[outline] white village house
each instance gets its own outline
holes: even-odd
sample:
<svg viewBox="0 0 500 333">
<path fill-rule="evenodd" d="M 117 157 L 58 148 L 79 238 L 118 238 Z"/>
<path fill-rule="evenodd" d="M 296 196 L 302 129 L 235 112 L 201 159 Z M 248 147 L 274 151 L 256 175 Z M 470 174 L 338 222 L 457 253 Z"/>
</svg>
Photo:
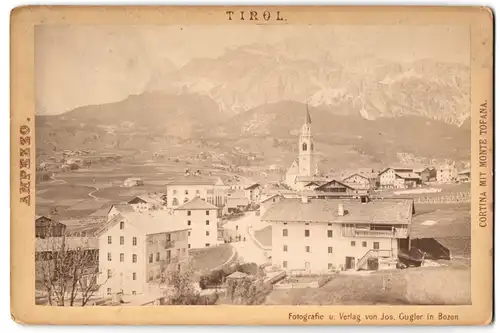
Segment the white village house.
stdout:
<svg viewBox="0 0 500 333">
<path fill-rule="evenodd" d="M 335 270 L 366 269 L 373 260 L 378 262 L 383 259 L 395 261 L 400 249 L 408 250 L 410 245 L 409 239 L 412 217 L 414 213 L 413 201 L 406 199 L 378 199 L 364 202 L 359 199 L 311 199 L 304 196 L 300 199 L 282 199 L 270 207 L 262 217 L 262 220 L 272 224 L 272 261 L 274 265 L 288 271 L 298 271 L 306 274 L 323 273 Z"/>
</svg>

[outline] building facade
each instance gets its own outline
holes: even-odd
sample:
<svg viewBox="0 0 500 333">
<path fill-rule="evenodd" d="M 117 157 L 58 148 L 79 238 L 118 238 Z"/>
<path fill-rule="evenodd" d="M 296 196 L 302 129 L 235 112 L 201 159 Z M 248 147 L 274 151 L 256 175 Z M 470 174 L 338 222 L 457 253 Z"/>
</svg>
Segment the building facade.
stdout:
<svg viewBox="0 0 500 333">
<path fill-rule="evenodd" d="M 184 176 L 167 184 L 167 209 L 175 209 L 193 199 L 198 197 L 215 206 L 218 207 L 220 212 L 226 203 L 229 187 L 218 177 L 188 176 Z"/>
<path fill-rule="evenodd" d="M 188 258 L 187 250 L 188 240 L 188 227 L 175 220 L 173 216 L 164 211 L 156 211 L 148 213 L 120 213 L 116 215 L 101 228 L 97 233 L 99 245 L 99 280 L 100 288 L 99 293 L 104 296 L 119 293 L 126 295 L 142 294 L 148 292 L 149 284 L 153 282 L 160 283 L 165 269 L 171 264 L 177 267 Z"/>
<path fill-rule="evenodd" d="M 457 170 L 455 167 L 451 166 L 442 166 L 436 169 L 436 178 L 437 182 L 442 183 L 450 183 L 456 181 L 458 174 Z"/>
<path fill-rule="evenodd" d="M 367 269 L 370 261 L 374 259 L 386 258 L 395 260 L 400 249 L 408 249 L 410 245 L 409 236 L 412 216 L 414 212 L 412 200 L 398 199 L 375 200 L 363 203 L 358 199 L 283 199 L 269 208 L 261 219 L 272 224 L 272 259 L 274 265 L 288 271 L 297 271 L 305 274 L 322 273 L 336 270 Z"/>
<path fill-rule="evenodd" d="M 355 188 L 364 189 L 368 190 L 368 189 L 372 188 L 370 179 L 367 177 L 357 173 L 355 173 L 347 177 L 342 180 L 343 183 Z"/>
<path fill-rule="evenodd" d="M 188 248 L 203 248 L 218 245 L 218 208 L 215 206 L 206 202 L 200 198 L 195 198 L 174 210 L 174 214 L 178 220 L 187 228 L 190 228 L 188 235 Z"/>
</svg>

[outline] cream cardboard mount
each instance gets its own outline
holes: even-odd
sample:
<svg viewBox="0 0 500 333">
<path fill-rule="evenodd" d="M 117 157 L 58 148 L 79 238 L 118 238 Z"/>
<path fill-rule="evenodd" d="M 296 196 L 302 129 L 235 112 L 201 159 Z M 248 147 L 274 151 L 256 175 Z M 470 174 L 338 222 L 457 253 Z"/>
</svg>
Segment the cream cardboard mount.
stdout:
<svg viewBox="0 0 500 333">
<path fill-rule="evenodd" d="M 491 9 L 474 7 L 55 7 L 17 7 L 11 14 L 11 212 L 11 311 L 14 321 L 27 324 L 110 324 L 463 325 L 486 325 L 492 321 L 493 129 L 493 34 Z"/>
</svg>

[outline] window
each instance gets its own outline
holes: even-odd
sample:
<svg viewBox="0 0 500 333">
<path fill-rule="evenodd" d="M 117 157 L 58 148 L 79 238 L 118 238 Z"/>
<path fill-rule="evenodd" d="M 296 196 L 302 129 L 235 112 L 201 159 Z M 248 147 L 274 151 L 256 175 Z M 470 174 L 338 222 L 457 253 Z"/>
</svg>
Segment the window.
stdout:
<svg viewBox="0 0 500 333">
<path fill-rule="evenodd" d="M 112 261 L 112 257 L 110 251 L 109 253 L 108 251 L 107 256 L 108 261 Z"/>
<path fill-rule="evenodd" d="M 173 190 L 173 195 L 176 195 L 177 194 L 177 190 Z"/>
<path fill-rule="evenodd" d="M 305 223 L 306 226 L 310 225 L 310 223 Z"/>
<path fill-rule="evenodd" d="M 309 237 L 310 235 L 310 231 L 306 229 L 305 232 L 305 237 Z"/>
<path fill-rule="evenodd" d="M 132 295 L 136 295 L 136 291 L 132 291 Z"/>
<path fill-rule="evenodd" d="M 283 268 L 287 268 L 287 263 L 288 265 L 287 261 L 283 261 Z"/>
<path fill-rule="evenodd" d="M 356 246 L 356 242 L 355 241 L 351 241 L 351 243 L 350 243 L 352 247 Z"/>
<path fill-rule="evenodd" d="M 332 238 L 333 236 L 333 231 L 332 230 L 328 230 L 327 233 L 328 238 Z"/>
<path fill-rule="evenodd" d="M 378 250 L 379 248 L 379 242 L 373 242 L 373 249 L 374 249 Z"/>
<path fill-rule="evenodd" d="M 157 262 L 160 261 L 160 254 L 158 251 L 156 254 L 156 260 Z"/>
<path fill-rule="evenodd" d="M 124 236 L 120 236 L 120 245 L 124 245 Z"/>
<path fill-rule="evenodd" d="M 124 262 L 124 253 L 120 253 L 120 262 Z"/>
<path fill-rule="evenodd" d="M 305 143 L 303 143 L 302 148 L 303 151 L 307 151 L 307 144 Z"/>
<path fill-rule="evenodd" d="M 183 248 L 182 250 L 182 254 L 185 255 L 186 253 L 186 248 Z"/>
<path fill-rule="evenodd" d="M 113 270 L 109 269 L 107 271 L 107 278 L 111 278 L 112 276 L 112 271 Z"/>
<path fill-rule="evenodd" d="M 172 206 L 177 206 L 178 204 L 178 199 L 177 198 L 173 198 L 172 202 Z"/>
<path fill-rule="evenodd" d="M 134 247 L 135 246 L 137 245 L 137 237 L 133 237 L 133 243 L 132 241 Z"/>
<path fill-rule="evenodd" d="M 205 243 L 205 247 L 209 247 L 210 245 L 210 243 Z"/>
<path fill-rule="evenodd" d="M 188 237 L 191 236 L 191 231 L 188 231 Z"/>
<path fill-rule="evenodd" d="M 189 209 L 187 212 L 187 216 L 191 216 L 191 212 Z"/>
<path fill-rule="evenodd" d="M 188 249 L 191 248 L 191 244 L 188 244 Z"/>
<path fill-rule="evenodd" d="M 191 220 L 188 220 L 187 223 L 188 226 L 192 225 L 191 224 Z"/>
<path fill-rule="evenodd" d="M 287 222 L 282 223 L 285 225 L 287 225 Z"/>
<path fill-rule="evenodd" d="M 153 261 L 153 254 L 150 254 L 149 257 L 149 263 L 152 263 Z"/>
<path fill-rule="evenodd" d="M 286 237 L 288 236 L 288 230 L 287 229 L 283 229 L 283 236 Z"/>
<path fill-rule="evenodd" d="M 328 252 L 329 254 L 333 253 L 333 248 L 332 247 L 328 247 Z"/>
<path fill-rule="evenodd" d="M 333 264 L 332 263 L 328 263 L 328 270 L 332 270 L 333 268 Z"/>
<path fill-rule="evenodd" d="M 209 236 L 210 234 L 210 232 L 208 231 L 206 231 L 206 236 Z"/>
<path fill-rule="evenodd" d="M 107 294 L 110 295 L 111 293 L 111 288 L 107 288 Z"/>
<path fill-rule="evenodd" d="M 138 255 L 134 254 L 132 256 L 132 262 L 135 263 L 137 262 L 137 256 Z"/>
<path fill-rule="evenodd" d="M 120 222 L 120 229 L 123 230 L 124 228 L 124 222 L 122 222 L 124 221 Z"/>
<path fill-rule="evenodd" d="M 206 220 L 206 225 L 209 225 L 210 223 L 210 221 L 208 220 Z"/>
<path fill-rule="evenodd" d="M 112 244 L 112 236 L 108 236 L 108 244 Z"/>
<path fill-rule="evenodd" d="M 365 241 L 362 242 L 362 247 L 367 247 L 367 242 Z"/>
<path fill-rule="evenodd" d="M 185 195 L 189 195 L 189 191 L 187 190 L 185 190 Z"/>
<path fill-rule="evenodd" d="M 207 209 L 206 214 L 207 216 L 211 214 L 210 213 Z"/>
<path fill-rule="evenodd" d="M 287 245 L 283 245 L 283 252 L 287 252 L 288 250 L 288 249 Z"/>
<path fill-rule="evenodd" d="M 311 251 L 310 246 L 305 246 L 305 251 L 308 253 L 312 252 Z"/>
</svg>

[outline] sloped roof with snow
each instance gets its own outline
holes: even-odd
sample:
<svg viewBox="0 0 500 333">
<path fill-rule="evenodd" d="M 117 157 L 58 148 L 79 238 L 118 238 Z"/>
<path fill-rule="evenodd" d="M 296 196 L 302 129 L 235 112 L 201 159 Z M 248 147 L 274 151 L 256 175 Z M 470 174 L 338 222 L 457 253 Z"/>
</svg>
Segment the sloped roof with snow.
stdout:
<svg viewBox="0 0 500 333">
<path fill-rule="evenodd" d="M 195 198 L 176 208 L 176 210 L 213 210 L 218 209 L 217 207 L 209 203 L 198 197 L 195 197 Z"/>
<path fill-rule="evenodd" d="M 375 200 L 364 203 L 357 199 L 311 199 L 306 203 L 302 203 L 301 199 L 283 199 L 270 207 L 262 217 L 262 221 L 275 222 L 311 222 L 334 223 L 352 223 L 375 224 L 410 224 L 413 213 L 413 200 L 409 199 L 393 199 Z M 342 205 L 346 212 L 343 216 L 338 214 L 339 205 Z"/>
</svg>

